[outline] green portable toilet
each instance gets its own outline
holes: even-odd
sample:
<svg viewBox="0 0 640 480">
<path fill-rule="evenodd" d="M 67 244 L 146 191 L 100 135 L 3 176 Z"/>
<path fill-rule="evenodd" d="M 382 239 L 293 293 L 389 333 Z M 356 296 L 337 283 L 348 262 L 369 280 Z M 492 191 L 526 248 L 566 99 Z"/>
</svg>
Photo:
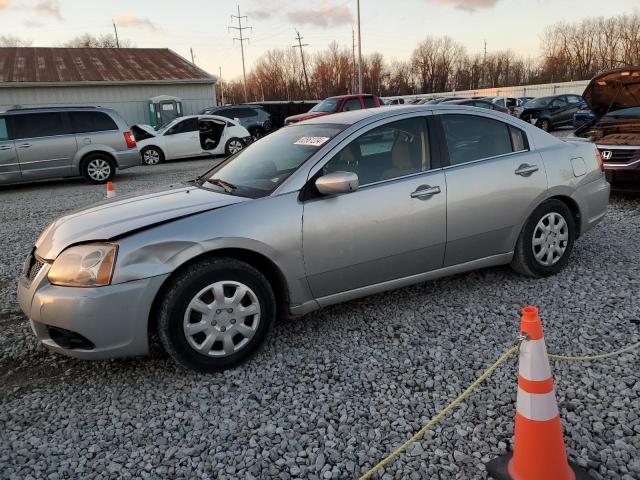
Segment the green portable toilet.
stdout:
<svg viewBox="0 0 640 480">
<path fill-rule="evenodd" d="M 174 119 L 183 115 L 182 104 L 181 98 L 165 95 L 160 95 L 151 98 L 147 101 L 147 105 L 149 117 L 149 124 L 156 129 L 164 124 L 168 123 Z"/>
</svg>

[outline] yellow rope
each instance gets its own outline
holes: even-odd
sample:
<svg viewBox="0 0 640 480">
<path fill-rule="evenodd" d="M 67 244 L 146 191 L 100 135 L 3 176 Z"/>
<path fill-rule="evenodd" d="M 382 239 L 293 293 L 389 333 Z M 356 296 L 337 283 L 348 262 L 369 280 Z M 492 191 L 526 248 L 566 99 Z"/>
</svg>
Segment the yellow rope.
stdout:
<svg viewBox="0 0 640 480">
<path fill-rule="evenodd" d="M 421 438 L 425 433 L 431 429 L 444 417 L 460 403 L 464 400 L 484 381 L 500 366 L 507 361 L 510 356 L 518 351 L 519 346 L 514 346 L 501 355 L 501 357 L 490 367 L 461 394 L 446 407 L 436 415 L 425 425 L 417 432 L 399 447 L 362 476 L 359 480 L 366 480 L 406 450 L 411 445 Z"/>
<path fill-rule="evenodd" d="M 413 444 L 442 420 L 446 415 L 463 401 L 500 366 L 507 361 L 510 356 L 519 350 L 519 345 L 516 345 L 502 354 L 496 362 L 491 366 L 479 377 L 461 394 L 447 406 L 437 414 L 425 425 L 417 432 L 399 447 L 363 475 L 359 480 L 366 480 L 376 473 L 386 465 L 404 452 L 407 448 Z M 640 346 L 640 342 L 638 342 L 616 351 L 602 354 L 585 356 L 566 356 L 562 355 L 548 354 L 548 358 L 552 360 L 565 361 L 590 361 L 604 359 L 619 355 L 623 353 L 629 352 Z"/>
</svg>

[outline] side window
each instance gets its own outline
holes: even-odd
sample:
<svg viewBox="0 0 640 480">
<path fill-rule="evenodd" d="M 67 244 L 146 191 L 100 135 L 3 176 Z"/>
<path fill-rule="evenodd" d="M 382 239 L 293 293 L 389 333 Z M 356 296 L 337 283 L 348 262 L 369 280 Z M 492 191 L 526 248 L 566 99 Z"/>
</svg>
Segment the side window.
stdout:
<svg viewBox="0 0 640 480">
<path fill-rule="evenodd" d="M 516 152 L 528 150 L 528 142 L 525 133 L 520 129 L 510 125 L 508 126 L 512 145 L 512 151 Z"/>
<path fill-rule="evenodd" d="M 444 133 L 449 153 L 450 165 L 456 165 L 513 152 L 510 130 L 507 124 L 496 120 L 474 115 L 447 114 L 441 116 Z"/>
<path fill-rule="evenodd" d="M 360 186 L 426 171 L 431 168 L 429 144 L 426 120 L 423 116 L 394 122 L 373 129 L 363 134 L 344 148 L 329 161 L 323 168 L 323 174 L 339 171 L 349 171 L 358 174 Z"/>
<path fill-rule="evenodd" d="M 489 103 L 490 102 L 476 101 L 478 102 L 474 102 L 474 106 L 481 108 L 492 109 L 494 109 L 493 104 Z"/>
<path fill-rule="evenodd" d="M 361 108 L 360 100 L 357 98 L 353 98 L 346 101 L 343 108 L 343 111 L 349 111 L 362 109 Z"/>
<path fill-rule="evenodd" d="M 500 98 L 494 101 L 494 103 L 498 105 L 503 107 L 505 106 L 505 102 L 504 98 Z"/>
<path fill-rule="evenodd" d="M 1 117 L 0 118 L 0 141 L 4 141 L 8 140 L 9 136 L 8 135 L 7 126 L 5 118 Z"/>
<path fill-rule="evenodd" d="M 567 104 L 563 97 L 558 97 L 560 98 L 557 98 L 552 102 L 551 107 L 554 108 L 565 107 Z"/>
<path fill-rule="evenodd" d="M 198 131 L 198 122 L 197 118 L 189 118 L 178 123 L 171 128 L 165 135 L 172 135 L 194 131 Z"/>
<path fill-rule="evenodd" d="M 574 95 L 568 95 L 567 97 L 569 104 L 578 104 L 582 103 L 583 100 L 582 97 L 581 97 Z"/>
<path fill-rule="evenodd" d="M 363 97 L 364 105 L 364 107 L 365 109 L 372 108 L 376 107 L 376 104 L 374 98 L 370 96 L 365 96 L 367 97 Z"/>
<path fill-rule="evenodd" d="M 518 103 L 516 99 L 514 98 L 507 98 L 507 107 L 516 107 Z"/>
<path fill-rule="evenodd" d="M 62 114 L 58 112 L 53 112 L 49 113 L 18 114 L 13 117 L 14 129 L 14 138 L 21 139 L 42 137 L 60 135 L 67 133 L 64 128 Z"/>
<path fill-rule="evenodd" d="M 113 119 L 106 114 L 101 112 L 70 112 L 69 114 L 71 126 L 71 133 L 85 133 L 103 131 L 117 130 L 118 128 Z"/>
</svg>

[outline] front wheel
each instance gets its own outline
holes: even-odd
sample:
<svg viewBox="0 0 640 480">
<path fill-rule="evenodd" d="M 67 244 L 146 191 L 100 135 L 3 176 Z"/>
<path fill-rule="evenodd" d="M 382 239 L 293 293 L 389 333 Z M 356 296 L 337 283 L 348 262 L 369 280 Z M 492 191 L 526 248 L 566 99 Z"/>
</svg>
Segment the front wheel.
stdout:
<svg viewBox="0 0 640 480">
<path fill-rule="evenodd" d="M 162 151 L 158 147 L 152 146 L 147 146 L 142 149 L 141 153 L 144 165 L 156 165 L 164 161 L 164 155 Z"/>
<path fill-rule="evenodd" d="M 542 119 L 537 122 L 537 126 L 541 129 L 546 132 L 551 132 L 552 128 L 550 121 L 546 119 Z"/>
<path fill-rule="evenodd" d="M 217 371 L 232 367 L 244 361 L 254 354 L 263 343 L 274 321 L 276 313 L 275 298 L 270 284 L 260 272 L 248 264 L 229 258 L 216 258 L 204 261 L 185 270 L 173 280 L 160 305 L 158 323 L 158 333 L 165 350 L 182 366 L 203 371 Z"/>
<path fill-rule="evenodd" d="M 538 206 L 528 219 L 518 239 L 511 265 L 513 269 L 522 274 L 533 277 L 544 277 L 558 273 L 568 262 L 575 240 L 575 221 L 572 213 L 564 202 L 554 199 L 550 199 Z"/>
<path fill-rule="evenodd" d="M 238 152 L 244 148 L 244 144 L 243 144 L 242 140 L 241 140 L 237 138 L 232 138 L 227 141 L 225 148 L 225 151 L 228 157 Z"/>
</svg>

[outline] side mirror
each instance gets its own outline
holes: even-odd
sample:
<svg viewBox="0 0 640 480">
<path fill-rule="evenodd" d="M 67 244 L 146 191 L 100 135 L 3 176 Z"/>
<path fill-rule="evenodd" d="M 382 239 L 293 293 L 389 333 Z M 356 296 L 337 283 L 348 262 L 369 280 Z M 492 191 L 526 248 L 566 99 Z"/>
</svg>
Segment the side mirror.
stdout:
<svg viewBox="0 0 640 480">
<path fill-rule="evenodd" d="M 344 172 L 340 171 L 330 173 L 321 177 L 316 180 L 315 184 L 319 192 L 324 195 L 332 195 L 352 192 L 357 190 L 359 186 L 359 183 L 357 174 L 352 172 Z"/>
</svg>

